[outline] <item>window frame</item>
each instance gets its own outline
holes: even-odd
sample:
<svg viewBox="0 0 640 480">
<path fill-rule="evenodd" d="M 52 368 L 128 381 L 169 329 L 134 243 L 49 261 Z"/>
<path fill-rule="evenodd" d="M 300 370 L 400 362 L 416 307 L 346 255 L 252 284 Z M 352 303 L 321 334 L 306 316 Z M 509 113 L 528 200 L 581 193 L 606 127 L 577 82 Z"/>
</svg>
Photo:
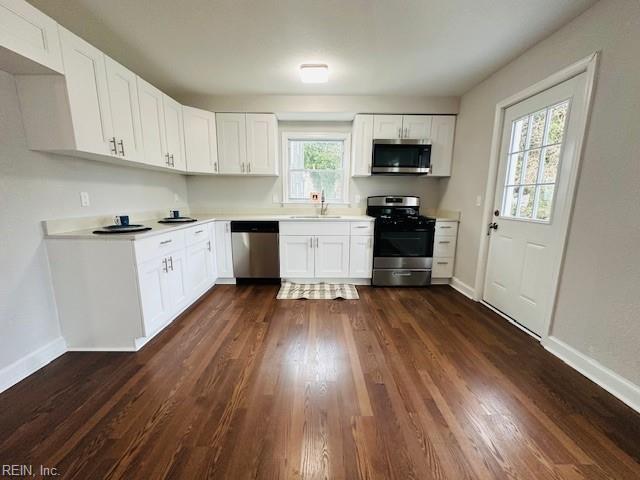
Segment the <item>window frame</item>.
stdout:
<svg viewBox="0 0 640 480">
<path fill-rule="evenodd" d="M 303 205 L 314 205 L 318 203 L 311 200 L 312 199 L 294 200 L 289 198 L 289 142 L 293 140 L 301 140 L 342 141 L 344 146 L 343 151 L 343 163 L 342 167 L 343 173 L 343 186 L 342 184 L 343 198 L 341 202 L 332 201 L 326 202 L 333 205 L 350 205 L 349 186 L 350 181 L 351 147 L 351 134 L 346 132 L 319 130 L 317 132 L 289 130 L 282 132 L 282 146 L 281 150 L 282 154 L 281 160 L 282 168 L 282 204 Z"/>
</svg>

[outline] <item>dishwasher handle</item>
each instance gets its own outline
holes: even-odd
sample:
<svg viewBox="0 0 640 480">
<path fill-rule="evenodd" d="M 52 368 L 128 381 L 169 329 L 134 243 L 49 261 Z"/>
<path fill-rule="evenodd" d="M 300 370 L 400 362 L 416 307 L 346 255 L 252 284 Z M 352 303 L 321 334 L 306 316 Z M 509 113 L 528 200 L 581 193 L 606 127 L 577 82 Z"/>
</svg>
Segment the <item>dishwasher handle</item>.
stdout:
<svg viewBox="0 0 640 480">
<path fill-rule="evenodd" d="M 276 221 L 231 221 L 231 233 L 279 233 L 279 223 Z"/>
</svg>

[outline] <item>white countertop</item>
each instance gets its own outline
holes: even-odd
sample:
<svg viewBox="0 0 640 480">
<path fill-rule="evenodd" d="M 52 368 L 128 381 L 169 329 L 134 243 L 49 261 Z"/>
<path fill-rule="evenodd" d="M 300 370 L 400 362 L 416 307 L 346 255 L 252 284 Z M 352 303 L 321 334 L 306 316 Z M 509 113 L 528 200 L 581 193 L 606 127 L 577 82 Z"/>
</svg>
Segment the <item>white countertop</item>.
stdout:
<svg viewBox="0 0 640 480">
<path fill-rule="evenodd" d="M 73 239 L 84 240 L 89 239 L 129 241 L 142 239 L 207 223 L 218 220 L 223 221 L 279 221 L 308 222 L 329 222 L 374 221 L 373 217 L 362 215 L 344 215 L 337 217 L 329 215 L 325 217 L 312 217 L 301 215 L 262 215 L 232 214 L 228 215 L 220 214 L 197 214 L 192 217 L 197 218 L 196 222 L 177 224 L 170 224 L 158 223 L 159 218 L 143 221 L 136 220 L 134 223 L 153 228 L 151 230 L 135 233 L 106 234 L 93 234 L 94 230 L 101 229 L 100 225 L 91 228 L 71 231 L 46 234 L 44 238 L 53 239 Z"/>
</svg>

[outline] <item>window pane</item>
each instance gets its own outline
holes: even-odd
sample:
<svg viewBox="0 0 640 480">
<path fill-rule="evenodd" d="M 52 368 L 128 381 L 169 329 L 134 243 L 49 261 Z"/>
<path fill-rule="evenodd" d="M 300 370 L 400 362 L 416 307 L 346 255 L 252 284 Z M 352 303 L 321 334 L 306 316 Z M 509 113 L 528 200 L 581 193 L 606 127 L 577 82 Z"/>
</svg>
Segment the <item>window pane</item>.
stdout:
<svg viewBox="0 0 640 480">
<path fill-rule="evenodd" d="M 538 197 L 539 195 L 536 215 L 537 220 L 544 220 L 548 221 L 550 217 L 553 198 L 554 189 L 554 185 L 542 185 L 537 188 L 539 188 Z"/>
<path fill-rule="evenodd" d="M 522 170 L 524 159 L 525 153 L 522 152 L 511 155 L 510 160 L 508 171 L 508 176 L 506 182 L 507 185 L 516 185 L 521 183 Z"/>
<path fill-rule="evenodd" d="M 309 200 L 312 192 L 320 192 L 324 189 L 327 202 L 337 202 L 343 200 L 343 173 L 341 170 L 337 171 L 319 171 L 308 170 L 304 171 L 296 171 L 290 172 L 289 181 L 289 200 Z"/>
<path fill-rule="evenodd" d="M 532 218 L 535 195 L 535 186 L 531 187 L 523 187 L 522 194 L 519 207 L 518 216 L 520 218 Z"/>
<path fill-rule="evenodd" d="M 541 146 L 543 138 L 544 132 L 545 123 L 546 115 L 546 110 L 542 110 L 533 114 L 531 131 L 529 144 L 527 148 L 536 148 Z"/>
<path fill-rule="evenodd" d="M 344 142 L 340 140 L 292 140 L 289 142 L 290 156 L 290 169 L 331 170 L 341 169 L 343 160 L 343 150 Z"/>
<path fill-rule="evenodd" d="M 562 143 L 564 132 L 568 108 L 568 101 L 551 108 L 550 115 L 550 124 L 545 142 L 545 144 L 549 144 Z"/>
<path fill-rule="evenodd" d="M 520 119 L 513 122 L 513 136 L 512 143 L 510 151 L 513 152 L 525 150 L 528 127 L 529 120 L 529 116 Z"/>
<path fill-rule="evenodd" d="M 560 154 L 560 144 L 555 146 L 547 147 L 544 152 L 544 158 L 542 183 L 555 183 L 556 179 L 559 162 Z"/>
<path fill-rule="evenodd" d="M 521 183 L 528 184 L 533 184 L 537 183 L 537 179 L 540 162 L 540 156 L 541 152 L 540 149 L 537 149 L 526 152 L 526 171 L 524 181 Z"/>
<path fill-rule="evenodd" d="M 503 215 L 514 217 L 516 216 L 517 212 L 518 199 L 520 187 L 507 187 L 505 190 L 503 210 Z"/>
</svg>

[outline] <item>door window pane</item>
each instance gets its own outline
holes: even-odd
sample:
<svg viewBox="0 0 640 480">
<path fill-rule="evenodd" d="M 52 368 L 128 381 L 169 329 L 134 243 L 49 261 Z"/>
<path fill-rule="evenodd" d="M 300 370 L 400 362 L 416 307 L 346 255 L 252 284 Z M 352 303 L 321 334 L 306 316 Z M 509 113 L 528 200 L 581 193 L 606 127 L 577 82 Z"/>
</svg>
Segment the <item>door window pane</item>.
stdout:
<svg viewBox="0 0 640 480">
<path fill-rule="evenodd" d="M 508 161 L 502 204 L 502 216 L 548 222 L 553 210 L 553 201 L 555 188 L 562 151 L 562 145 L 570 105 L 568 100 L 518 118 L 512 122 L 511 144 L 507 153 Z"/>
</svg>

